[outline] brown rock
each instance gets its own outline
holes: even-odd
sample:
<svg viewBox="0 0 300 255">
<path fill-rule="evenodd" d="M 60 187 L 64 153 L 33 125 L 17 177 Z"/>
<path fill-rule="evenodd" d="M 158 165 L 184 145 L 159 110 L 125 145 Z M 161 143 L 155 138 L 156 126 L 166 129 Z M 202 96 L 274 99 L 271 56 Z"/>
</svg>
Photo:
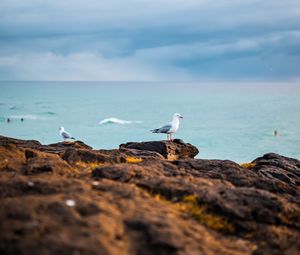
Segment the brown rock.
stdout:
<svg viewBox="0 0 300 255">
<path fill-rule="evenodd" d="M 255 164 L 253 171 L 257 172 L 260 175 L 266 177 L 275 181 L 279 181 L 283 182 L 292 187 L 300 186 L 300 171 L 299 173 L 300 165 L 300 161 L 296 159 L 286 157 L 273 153 L 269 153 L 253 161 Z"/>
<path fill-rule="evenodd" d="M 81 149 L 77 149 L 71 148 L 73 149 L 68 149 L 63 153 L 62 154 L 62 158 L 68 162 L 68 163 L 73 164 L 77 162 L 92 163 L 114 163 L 125 162 L 125 159 L 119 154 L 120 155 L 116 155 L 113 153 L 104 153 L 94 150 Z"/>
<path fill-rule="evenodd" d="M 255 160 L 249 169 L 228 160 L 210 160 L 192 159 L 197 153 L 193 146 L 176 141 L 168 142 L 128 143 L 115 150 L 94 150 L 81 142 L 43 145 L 36 141 L 29 141 L 0 137 L 0 254 L 50 255 L 55 254 L 105 254 L 109 255 L 154 254 L 162 255 L 235 254 L 300 254 L 300 218 L 299 161 L 274 154 L 268 154 Z"/>
<path fill-rule="evenodd" d="M 121 146 L 120 147 L 119 152 L 123 153 L 127 156 L 125 157 L 135 157 L 144 159 L 149 160 L 147 159 L 162 160 L 165 158 L 162 155 L 154 151 L 143 150 L 135 149 L 131 149 Z"/>
<path fill-rule="evenodd" d="M 24 168 L 24 173 L 27 175 L 39 174 L 43 173 L 60 174 L 58 175 L 70 174 L 73 172 L 70 166 L 63 160 L 60 157 L 56 156 L 58 157 L 52 156 L 54 157 L 40 157 L 30 158 L 28 159 L 25 167 Z"/>
<path fill-rule="evenodd" d="M 120 149 L 125 149 L 123 148 L 132 149 L 146 151 L 152 151 L 156 152 L 160 154 L 165 158 L 169 160 L 184 159 L 193 158 L 199 153 L 198 149 L 194 146 L 188 143 L 184 143 L 182 140 L 178 139 L 174 139 L 173 141 L 162 141 L 140 142 L 132 142 L 120 145 Z"/>
</svg>

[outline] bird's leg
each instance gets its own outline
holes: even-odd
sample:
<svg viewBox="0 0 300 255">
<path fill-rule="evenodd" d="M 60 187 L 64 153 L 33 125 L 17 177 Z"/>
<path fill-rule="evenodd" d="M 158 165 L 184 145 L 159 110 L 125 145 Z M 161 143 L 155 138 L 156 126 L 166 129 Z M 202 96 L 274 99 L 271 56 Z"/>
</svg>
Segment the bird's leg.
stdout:
<svg viewBox="0 0 300 255">
<path fill-rule="evenodd" d="M 169 141 L 170 140 L 169 135 L 168 133 L 167 135 L 167 140 Z"/>
<path fill-rule="evenodd" d="M 174 140 L 172 138 L 172 134 L 170 132 L 170 141 Z"/>
</svg>

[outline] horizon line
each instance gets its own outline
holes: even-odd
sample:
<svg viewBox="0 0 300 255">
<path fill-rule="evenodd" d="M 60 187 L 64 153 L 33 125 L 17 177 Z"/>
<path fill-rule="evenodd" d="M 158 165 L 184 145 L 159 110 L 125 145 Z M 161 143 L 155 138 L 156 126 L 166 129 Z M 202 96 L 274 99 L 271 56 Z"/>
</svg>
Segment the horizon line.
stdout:
<svg viewBox="0 0 300 255">
<path fill-rule="evenodd" d="M 107 83 L 205 83 L 226 83 L 230 82 L 235 83 L 296 83 L 300 82 L 300 78 L 296 77 L 298 78 L 290 79 L 235 79 L 221 80 L 217 79 L 215 80 L 211 79 L 203 80 L 0 80 L 1 83 L 6 82 L 22 82 L 26 83 L 33 82 L 33 83 L 38 82 L 53 83 L 57 82 L 74 83 L 86 82 L 91 83 L 98 83 L 96 82 Z"/>
</svg>

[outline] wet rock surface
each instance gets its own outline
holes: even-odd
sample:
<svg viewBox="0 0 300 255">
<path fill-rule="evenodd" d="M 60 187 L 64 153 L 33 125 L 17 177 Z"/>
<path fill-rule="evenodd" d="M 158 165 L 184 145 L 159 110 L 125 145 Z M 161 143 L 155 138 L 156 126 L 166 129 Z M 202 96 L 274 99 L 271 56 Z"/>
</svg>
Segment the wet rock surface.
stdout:
<svg viewBox="0 0 300 255">
<path fill-rule="evenodd" d="M 180 141 L 167 141 L 136 143 L 128 143 L 115 150 L 95 150 L 81 142 L 43 145 L 36 141 L 25 141 L 0 136 L 0 254 L 118 254 L 233 254 L 300 254 L 300 161 L 272 153 L 259 157 L 246 167 L 227 160 L 213 160 L 193 159 L 199 151 L 193 146 Z"/>
</svg>

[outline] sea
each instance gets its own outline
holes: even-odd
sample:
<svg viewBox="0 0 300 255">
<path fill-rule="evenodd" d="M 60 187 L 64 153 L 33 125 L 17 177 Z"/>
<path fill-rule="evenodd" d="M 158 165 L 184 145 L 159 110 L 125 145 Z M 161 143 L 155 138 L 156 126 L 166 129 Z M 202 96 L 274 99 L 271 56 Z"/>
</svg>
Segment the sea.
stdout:
<svg viewBox="0 0 300 255">
<path fill-rule="evenodd" d="M 239 163 L 249 162 L 266 153 L 273 152 L 300 159 L 300 84 L 296 82 L 159 82 L 44 82 L 40 81 L 28 82 L 10 82 L 0 81 L 0 134 L 6 136 L 22 139 L 30 139 L 37 140 L 44 144 L 49 144 L 62 141 L 58 128 L 62 126 L 78 140 L 80 140 L 96 149 L 108 149 L 117 148 L 121 143 L 143 141 L 164 140 L 168 137 L 163 134 L 154 134 L 149 131 L 170 122 L 174 113 L 180 113 L 183 117 L 175 137 L 197 146 L 200 152 L 197 158 L 212 159 L 226 159 L 233 160 Z M 273 135 L 276 129 L 277 135 Z"/>
</svg>

